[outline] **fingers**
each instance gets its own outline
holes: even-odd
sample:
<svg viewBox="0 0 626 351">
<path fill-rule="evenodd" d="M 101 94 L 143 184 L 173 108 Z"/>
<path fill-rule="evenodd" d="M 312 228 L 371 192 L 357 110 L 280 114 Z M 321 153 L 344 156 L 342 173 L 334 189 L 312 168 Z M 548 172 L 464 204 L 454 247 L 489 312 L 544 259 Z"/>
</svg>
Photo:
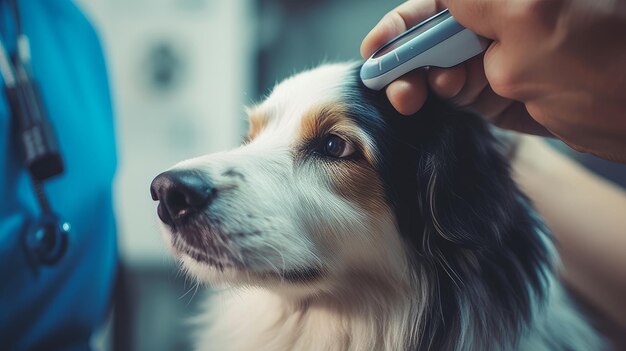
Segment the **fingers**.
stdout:
<svg viewBox="0 0 626 351">
<path fill-rule="evenodd" d="M 423 105 L 427 97 L 428 92 L 424 70 L 415 70 L 411 72 L 391 83 L 386 89 L 387 97 L 396 110 L 403 115 L 411 115 L 417 112 Z"/>
<path fill-rule="evenodd" d="M 360 49 L 361 55 L 365 58 L 369 57 L 372 53 L 392 39 L 418 23 L 433 15 L 444 8 L 440 0 L 410 0 L 397 7 L 382 18 L 364 39 Z M 386 89 L 387 96 L 396 110 L 403 115 L 410 115 L 415 113 L 421 108 L 425 101 L 428 93 L 425 73 L 421 70 L 411 72 L 391 83 Z M 458 93 L 459 87 L 464 79 L 462 69 L 446 73 L 440 73 L 435 76 L 433 82 L 438 88 L 437 92 L 443 95 L 454 95 Z"/>
<path fill-rule="evenodd" d="M 482 65 L 482 57 L 476 57 L 462 65 L 447 69 L 430 69 L 428 80 L 431 89 L 441 97 L 450 99 L 456 104 L 479 114 L 496 125 L 503 128 L 536 135 L 553 137 L 553 134 L 531 117 L 524 104 L 501 96 L 495 93 L 488 83 Z"/>
<path fill-rule="evenodd" d="M 387 95 L 390 101 L 397 111 L 404 115 L 410 115 L 416 113 L 422 106 L 428 94 L 428 85 L 438 95 L 443 98 L 450 99 L 459 106 L 465 107 L 471 105 L 488 85 L 486 78 L 482 69 L 482 62 L 480 56 L 464 64 L 445 69 L 435 68 L 429 69 L 427 73 L 421 69 L 411 72 L 391 83 L 387 88 Z"/>
<path fill-rule="evenodd" d="M 363 58 L 367 58 L 375 51 L 390 40 L 427 18 L 433 15 L 438 11 L 442 10 L 443 6 L 439 0 L 409 0 L 387 13 L 367 35 L 361 45 L 360 52 Z"/>
<path fill-rule="evenodd" d="M 467 79 L 465 64 L 461 64 L 448 69 L 444 69 L 432 67 L 428 71 L 428 82 L 433 92 L 444 99 L 448 99 L 458 95 L 461 91 Z"/>
<path fill-rule="evenodd" d="M 466 76 L 464 84 L 462 88 L 452 99 L 454 103 L 460 106 L 467 106 L 474 102 L 484 89 L 489 85 L 484 71 L 482 54 L 471 59 L 465 63 L 465 72 Z"/>
</svg>

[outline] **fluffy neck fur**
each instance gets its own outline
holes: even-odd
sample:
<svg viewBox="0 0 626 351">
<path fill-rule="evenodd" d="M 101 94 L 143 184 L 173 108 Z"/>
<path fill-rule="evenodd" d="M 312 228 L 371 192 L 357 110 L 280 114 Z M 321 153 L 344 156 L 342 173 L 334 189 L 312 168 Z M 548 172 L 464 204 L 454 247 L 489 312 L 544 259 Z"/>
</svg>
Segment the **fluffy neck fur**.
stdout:
<svg viewBox="0 0 626 351">
<path fill-rule="evenodd" d="M 427 350 L 435 348 L 424 340 L 429 338 L 424 334 L 429 328 L 429 311 L 436 302 L 429 300 L 427 289 L 419 286 L 418 279 L 415 275 L 411 284 L 404 289 L 388 286 L 384 289 L 378 284 L 376 290 L 361 290 L 300 301 L 289 299 L 261 288 L 230 289 L 219 292 L 210 298 L 209 312 L 196 322 L 211 328 L 198 330 L 196 350 L 252 350 L 267 351 L 300 350 L 354 351 L 365 350 Z M 551 276 L 546 299 L 534 302 L 532 320 L 519 331 L 519 338 L 509 335 L 510 339 L 495 338 L 492 330 L 483 329 L 487 321 L 480 319 L 486 316 L 479 309 L 488 310 L 490 306 L 464 305 L 461 312 L 466 318 L 461 320 L 458 334 L 448 332 L 457 328 L 450 326 L 440 326 L 450 342 L 438 350 L 601 350 L 602 341 L 578 313 L 559 284 Z"/>
<path fill-rule="evenodd" d="M 202 334 L 199 349 L 218 350 L 331 350 L 342 351 L 373 350 L 408 350 L 418 333 L 418 317 L 421 313 L 419 300 L 421 294 L 417 286 L 417 279 L 411 278 L 412 284 L 391 284 L 362 276 L 356 273 L 350 279 L 359 280 L 353 284 L 349 283 L 345 285 L 362 288 L 355 291 L 337 291 L 327 294 L 322 294 L 303 300 L 296 300 L 259 288 L 252 288 L 222 291 L 212 298 L 210 308 L 214 316 L 208 316 L 209 322 L 212 326 L 210 334 Z"/>
</svg>

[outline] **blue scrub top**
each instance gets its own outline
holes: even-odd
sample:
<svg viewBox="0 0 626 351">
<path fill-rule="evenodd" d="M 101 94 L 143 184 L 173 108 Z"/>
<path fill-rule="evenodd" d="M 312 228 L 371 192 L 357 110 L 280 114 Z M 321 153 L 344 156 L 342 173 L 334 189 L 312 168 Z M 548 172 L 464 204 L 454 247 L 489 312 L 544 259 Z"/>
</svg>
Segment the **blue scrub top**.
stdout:
<svg viewBox="0 0 626 351">
<path fill-rule="evenodd" d="M 58 264 L 33 271 L 21 246 L 21 236 L 25 229 L 40 213 L 29 177 L 23 165 L 4 93 L 0 90 L 0 350 L 87 350 L 90 335 L 105 317 L 110 301 L 117 260 L 111 189 L 116 164 L 111 102 L 104 59 L 97 35 L 81 12 L 69 0 L 19 0 L 23 29 L 30 39 L 34 74 L 40 83 L 45 107 L 58 135 L 66 167 L 65 174 L 46 183 L 45 187 L 54 210 L 71 223 L 72 229 L 67 253 Z M 14 20 L 7 1 L 0 0 L 0 36 L 10 51 L 15 49 L 15 33 Z"/>
</svg>

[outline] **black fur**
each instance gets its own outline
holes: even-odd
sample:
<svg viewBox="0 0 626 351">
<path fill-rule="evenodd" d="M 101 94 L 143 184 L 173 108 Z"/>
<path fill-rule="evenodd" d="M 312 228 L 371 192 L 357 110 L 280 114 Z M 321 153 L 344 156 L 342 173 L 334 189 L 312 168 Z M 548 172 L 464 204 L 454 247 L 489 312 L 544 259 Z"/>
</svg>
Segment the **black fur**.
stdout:
<svg viewBox="0 0 626 351">
<path fill-rule="evenodd" d="M 355 68 L 353 83 L 345 92 L 344 98 L 350 108 L 349 115 L 375 139 L 380 157 L 379 172 L 382 176 L 388 200 L 394 208 L 403 237 L 414 249 L 415 264 L 428 279 L 430 288 L 427 314 L 413 350 L 450 350 L 460 340 L 463 326 L 462 309 L 472 326 L 469 330 L 480 331 L 483 335 L 477 335 L 489 349 L 511 348 L 529 322 L 532 303 L 541 302 L 546 286 L 545 272 L 551 269 L 549 254 L 538 232 L 545 229 L 536 217 L 528 201 L 518 189 L 511 178 L 508 163 L 487 125 L 480 117 L 458 109 L 432 96 L 415 116 L 400 116 L 389 103 L 383 91 L 375 92 L 363 87 Z"/>
</svg>

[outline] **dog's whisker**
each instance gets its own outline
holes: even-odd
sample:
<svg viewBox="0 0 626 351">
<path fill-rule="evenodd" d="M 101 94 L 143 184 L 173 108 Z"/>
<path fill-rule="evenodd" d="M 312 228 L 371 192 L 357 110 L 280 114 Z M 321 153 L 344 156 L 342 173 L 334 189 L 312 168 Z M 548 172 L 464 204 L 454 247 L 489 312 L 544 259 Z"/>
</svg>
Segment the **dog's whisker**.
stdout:
<svg viewBox="0 0 626 351">
<path fill-rule="evenodd" d="M 194 292 L 187 303 L 189 305 L 193 299 L 197 292 L 199 287 L 200 283 L 198 280 L 195 285 Z"/>
<path fill-rule="evenodd" d="M 186 292 L 177 299 L 180 300 L 190 293 L 192 291 L 197 284 L 198 283 L 193 283 L 195 284 L 192 284 Z"/>
</svg>

